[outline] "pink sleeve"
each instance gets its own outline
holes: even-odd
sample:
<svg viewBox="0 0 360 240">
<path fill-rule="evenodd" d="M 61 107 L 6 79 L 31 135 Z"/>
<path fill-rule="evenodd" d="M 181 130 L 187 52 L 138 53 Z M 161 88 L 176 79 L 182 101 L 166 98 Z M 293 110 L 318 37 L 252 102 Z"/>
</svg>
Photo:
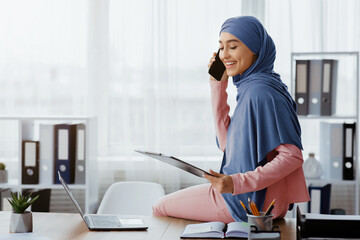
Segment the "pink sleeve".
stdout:
<svg viewBox="0 0 360 240">
<path fill-rule="evenodd" d="M 272 151 L 267 155 L 269 162 L 263 166 L 259 166 L 253 171 L 231 175 L 233 181 L 234 187 L 234 191 L 233 195 L 249 192 L 256 191 L 263 189 L 273 184 L 286 176 L 297 169 L 302 166 L 303 160 L 302 153 L 300 149 L 293 145 L 289 144 L 281 144 Z M 274 153 L 277 154 L 274 158 L 271 157 Z"/>
<path fill-rule="evenodd" d="M 214 118 L 216 134 L 219 144 L 219 148 L 224 152 L 226 144 L 226 139 L 228 127 L 230 123 L 230 118 L 229 114 L 230 108 L 227 103 L 227 99 L 228 95 L 227 94 L 226 89 L 228 85 L 228 81 L 218 81 L 210 80 L 211 94 L 211 99 L 212 107 Z"/>
</svg>

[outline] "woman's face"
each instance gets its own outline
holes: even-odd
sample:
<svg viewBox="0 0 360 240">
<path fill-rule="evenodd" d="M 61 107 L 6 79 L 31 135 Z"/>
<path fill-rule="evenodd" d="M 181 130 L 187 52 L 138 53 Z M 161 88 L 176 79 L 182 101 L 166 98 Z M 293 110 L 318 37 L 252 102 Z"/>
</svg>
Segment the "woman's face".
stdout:
<svg viewBox="0 0 360 240">
<path fill-rule="evenodd" d="M 219 42 L 220 54 L 220 58 L 226 67 L 227 75 L 230 76 L 234 76 L 239 74 L 243 74 L 253 63 L 255 61 L 254 54 L 248 47 L 232 34 L 226 32 L 222 32 L 220 36 Z"/>
</svg>

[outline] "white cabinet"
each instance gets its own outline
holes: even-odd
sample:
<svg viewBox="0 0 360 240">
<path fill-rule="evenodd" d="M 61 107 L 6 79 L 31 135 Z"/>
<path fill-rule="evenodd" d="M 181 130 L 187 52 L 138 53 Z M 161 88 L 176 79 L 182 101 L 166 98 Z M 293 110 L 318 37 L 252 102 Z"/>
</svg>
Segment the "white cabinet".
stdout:
<svg viewBox="0 0 360 240">
<path fill-rule="evenodd" d="M 292 65 L 291 74 L 291 80 L 290 91 L 295 100 L 295 88 L 296 60 L 334 59 L 338 61 L 337 76 L 337 84 L 333 91 L 336 90 L 336 112 L 330 116 L 321 116 L 309 115 L 299 116 L 299 119 L 302 131 L 302 141 L 304 149 L 304 159 L 308 158 L 309 153 L 315 153 L 315 157 L 319 160 L 322 165 L 327 163 L 320 154 L 320 145 L 321 141 L 325 141 L 320 134 L 320 122 L 349 123 L 356 123 L 354 161 L 354 169 L 355 179 L 351 180 L 319 179 L 307 179 L 307 183 L 322 184 L 331 183 L 333 187 L 332 190 L 332 201 L 331 208 L 345 208 L 347 214 L 359 214 L 359 171 L 358 160 L 360 156 L 359 146 L 359 83 L 359 52 L 311 52 L 307 53 L 291 53 L 291 60 Z"/>
<path fill-rule="evenodd" d="M 48 183 L 34 184 L 22 184 L 22 155 L 22 140 L 39 140 L 39 124 L 69 124 L 82 123 L 86 125 L 85 156 L 86 165 L 85 172 L 85 184 L 69 184 L 70 189 L 81 189 L 84 195 L 85 203 L 85 212 L 92 213 L 96 211 L 98 204 L 98 183 L 97 160 L 97 120 L 95 117 L 79 116 L 0 116 L 0 161 L 5 163 L 9 174 L 8 183 L 0 183 L 0 188 L 9 188 L 13 191 L 20 191 L 24 189 L 63 189 L 62 184 L 54 184 L 52 179 Z"/>
</svg>

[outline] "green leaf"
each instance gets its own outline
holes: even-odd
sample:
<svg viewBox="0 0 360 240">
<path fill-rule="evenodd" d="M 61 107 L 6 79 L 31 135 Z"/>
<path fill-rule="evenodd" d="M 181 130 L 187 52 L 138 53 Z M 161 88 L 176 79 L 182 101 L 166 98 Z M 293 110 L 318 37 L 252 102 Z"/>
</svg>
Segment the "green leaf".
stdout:
<svg viewBox="0 0 360 240">
<path fill-rule="evenodd" d="M 17 213 L 22 213 L 38 199 L 39 195 L 33 198 L 31 198 L 32 193 L 29 194 L 25 196 L 20 193 L 19 192 L 17 197 L 14 193 L 10 192 L 11 194 L 12 199 L 8 199 L 9 202 L 13 208 L 13 210 Z"/>
<path fill-rule="evenodd" d="M 37 196 L 31 199 L 29 203 L 31 205 L 32 204 L 38 199 L 39 195 L 37 195 Z"/>
<path fill-rule="evenodd" d="M 13 192 L 10 192 L 10 193 L 12 197 L 12 199 L 15 199 L 13 200 L 17 199 L 17 197 Z"/>
<path fill-rule="evenodd" d="M 24 198 L 24 202 L 28 202 L 28 201 L 30 198 L 32 194 L 31 192 L 30 194 L 29 194 Z"/>
</svg>

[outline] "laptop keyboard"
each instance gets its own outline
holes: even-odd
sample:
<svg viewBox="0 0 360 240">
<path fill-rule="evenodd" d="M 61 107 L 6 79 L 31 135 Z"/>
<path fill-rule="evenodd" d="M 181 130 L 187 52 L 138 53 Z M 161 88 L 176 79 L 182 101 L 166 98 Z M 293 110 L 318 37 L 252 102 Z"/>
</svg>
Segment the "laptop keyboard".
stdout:
<svg viewBox="0 0 360 240">
<path fill-rule="evenodd" d="M 100 216 L 88 216 L 86 217 L 90 218 L 93 224 L 92 225 L 96 227 L 110 227 L 108 226 L 115 227 L 113 226 L 117 227 L 121 226 L 120 222 L 118 218 L 119 217 L 113 216 L 102 216 L 98 215 Z"/>
</svg>

